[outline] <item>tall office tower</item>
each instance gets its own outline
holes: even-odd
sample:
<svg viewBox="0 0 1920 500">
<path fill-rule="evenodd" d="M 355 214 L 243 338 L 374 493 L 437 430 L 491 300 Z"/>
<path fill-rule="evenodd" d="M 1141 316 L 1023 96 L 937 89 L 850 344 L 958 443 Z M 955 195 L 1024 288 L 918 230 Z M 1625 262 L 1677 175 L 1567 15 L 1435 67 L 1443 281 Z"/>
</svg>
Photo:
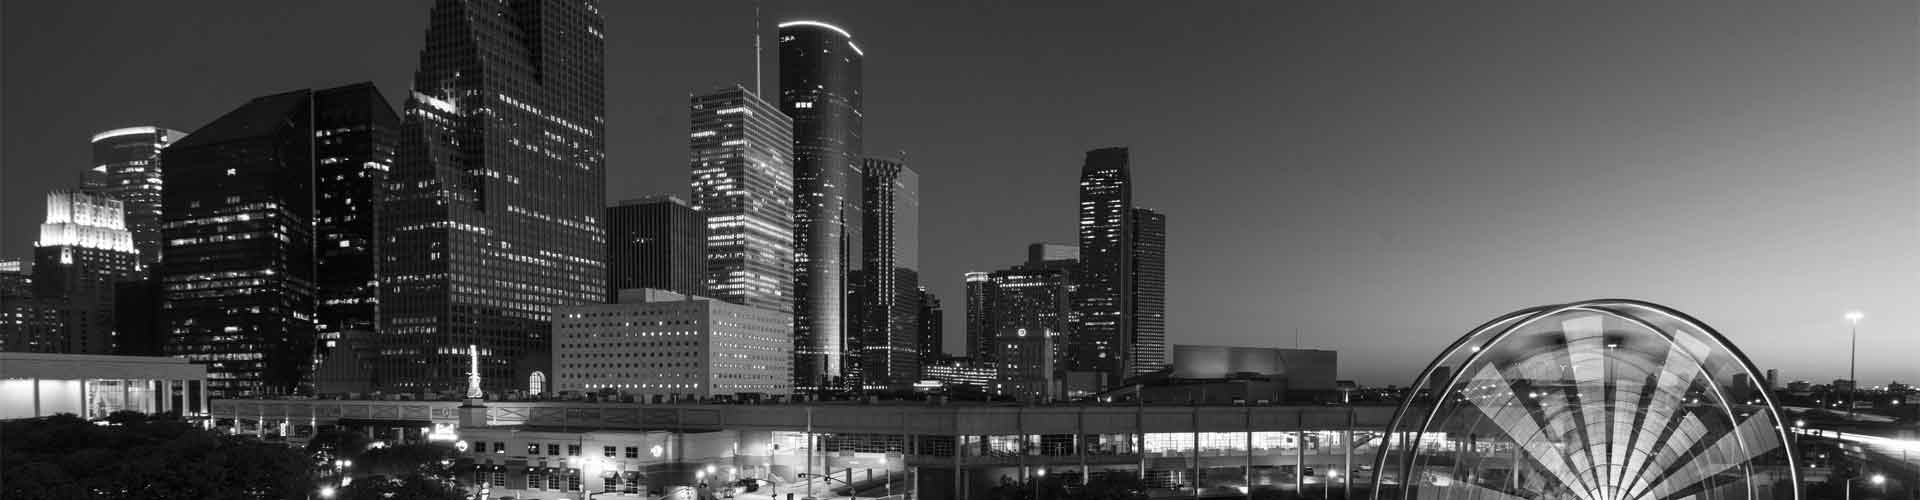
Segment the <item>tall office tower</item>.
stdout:
<svg viewBox="0 0 1920 500">
<path fill-rule="evenodd" d="M 939 298 L 924 286 L 918 286 L 918 307 L 917 318 L 919 322 L 919 335 L 916 349 L 924 374 L 924 366 L 946 357 L 944 349 L 944 312 Z"/>
<path fill-rule="evenodd" d="M 1129 156 L 1127 148 L 1103 148 L 1087 152 L 1080 179 L 1079 235 L 1080 269 L 1075 274 L 1074 308 L 1079 317 L 1069 341 L 1071 370 L 1105 372 L 1111 385 L 1127 377 L 1131 354 L 1133 294 L 1133 226 L 1131 188 L 1128 169 Z"/>
<path fill-rule="evenodd" d="M 1128 279 L 1131 286 L 1130 311 L 1126 318 L 1131 336 L 1128 346 L 1130 353 L 1129 376 L 1158 371 L 1166 364 L 1165 325 L 1166 253 L 1166 218 L 1164 214 L 1146 208 L 1133 208 L 1131 212 L 1133 235 L 1130 239 L 1132 254 Z"/>
<path fill-rule="evenodd" d="M 863 167 L 863 256 L 860 310 L 860 338 L 863 384 L 872 387 L 909 385 L 918 378 L 920 357 L 918 260 L 919 184 L 917 173 L 898 160 L 867 158 Z"/>
<path fill-rule="evenodd" d="M 990 300 L 993 354 L 989 363 L 1001 373 L 1005 382 L 1022 388 L 1016 391 L 1002 393 L 1049 394 L 1057 363 L 1066 356 L 1061 345 L 1068 335 L 1071 304 L 1070 287 L 1071 274 L 1066 268 L 1024 265 L 991 273 L 992 292 Z M 1051 354 L 1043 356 L 1034 350 L 1043 347 Z"/>
<path fill-rule="evenodd" d="M 399 118 L 387 100 L 370 81 L 316 92 L 314 143 L 315 171 L 314 220 L 317 238 L 316 245 L 318 300 L 315 326 L 321 357 L 346 338 L 346 332 L 373 332 L 377 328 L 379 307 L 378 253 L 381 230 L 379 216 L 386 178 L 396 158 Z"/>
<path fill-rule="evenodd" d="M 779 24 L 781 109 L 793 119 L 794 142 L 796 285 L 796 390 L 803 392 L 846 388 L 850 342 L 847 271 L 864 255 L 859 250 L 860 171 L 862 150 L 862 54 L 849 33 L 837 26 L 813 21 L 794 21 Z"/>
<path fill-rule="evenodd" d="M 465 386 L 469 363 L 465 345 L 478 345 L 482 387 L 491 392 L 526 386 L 510 382 L 517 361 L 531 352 L 546 352 L 553 307 L 602 302 L 606 294 L 604 216 L 604 42 L 602 14 L 593 0 L 436 0 L 409 98 L 404 107 L 397 165 L 389 177 L 389 193 L 382 214 L 380 349 L 370 361 L 378 388 L 394 392 L 443 391 Z"/>
<path fill-rule="evenodd" d="M 705 285 L 712 296 L 724 301 L 792 314 L 794 301 L 794 191 L 792 119 L 747 89 L 737 86 L 692 97 L 690 155 L 693 204 L 706 217 L 706 246 Z"/>
<path fill-rule="evenodd" d="M 323 311 L 346 319 L 353 308 L 323 308 L 324 286 L 337 280 L 363 282 L 374 278 L 363 257 L 326 260 L 317 246 L 368 243 L 348 227 L 363 226 L 371 211 L 364 200 L 343 200 L 367 192 L 361 183 L 318 181 L 321 171 L 341 175 L 378 169 L 369 165 L 391 124 L 391 113 L 378 111 L 388 103 L 368 83 L 321 90 L 299 90 L 256 98 L 193 132 L 164 151 L 166 189 L 163 196 L 163 258 L 157 272 L 167 334 L 166 353 L 208 365 L 209 390 L 224 398 L 307 392 L 320 350 L 316 338 Z M 329 298 L 370 298 L 367 292 L 334 294 Z M 325 240 L 325 231 L 354 236 Z M 319 191 L 321 186 L 344 188 L 344 193 Z M 360 161 L 351 167 L 333 168 L 346 161 Z"/>
<path fill-rule="evenodd" d="M 33 278 L 34 295 L 44 307 L 52 308 L 60 321 L 56 335 L 57 352 L 80 354 L 112 354 L 114 337 L 115 291 L 120 282 L 134 279 L 138 274 L 138 253 L 131 233 L 126 227 L 123 201 L 104 194 L 90 194 L 79 191 L 59 191 L 47 195 L 46 216 L 34 251 Z"/>
<path fill-rule="evenodd" d="M 107 195 L 123 201 L 127 228 L 132 232 L 135 246 L 139 250 L 141 267 L 149 267 L 160 258 L 160 214 L 162 190 L 162 166 L 159 161 L 162 150 L 185 135 L 179 131 L 156 127 L 144 126 L 115 129 L 96 134 L 92 137 L 93 165 L 83 176 L 82 185 L 86 192 Z"/>
<path fill-rule="evenodd" d="M 965 356 L 981 362 L 990 361 L 993 353 L 991 313 L 993 286 L 990 272 L 968 272 L 964 274 L 965 292 Z"/>
<path fill-rule="evenodd" d="M 606 220 L 608 247 L 609 290 L 607 296 L 608 304 L 617 301 L 617 291 L 627 289 L 651 289 L 666 290 L 682 294 L 704 296 L 707 265 L 707 223 L 701 213 L 676 196 L 658 195 L 621 202 L 607 209 Z"/>
</svg>

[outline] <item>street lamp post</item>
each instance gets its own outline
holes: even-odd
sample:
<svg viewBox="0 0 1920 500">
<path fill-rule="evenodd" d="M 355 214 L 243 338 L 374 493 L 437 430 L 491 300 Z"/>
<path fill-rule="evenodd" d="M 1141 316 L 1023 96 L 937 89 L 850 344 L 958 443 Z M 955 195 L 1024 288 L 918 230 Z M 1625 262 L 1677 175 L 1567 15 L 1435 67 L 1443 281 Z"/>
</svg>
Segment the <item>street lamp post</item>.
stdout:
<svg viewBox="0 0 1920 500">
<path fill-rule="evenodd" d="M 1869 482 L 1876 486 L 1883 487 L 1886 479 L 1884 474 L 1876 473 L 1869 478 Z M 1851 500 L 1851 483 L 1858 478 L 1848 478 L 1845 483 L 1845 500 Z"/>
<path fill-rule="evenodd" d="M 1847 418 L 1850 423 L 1854 420 L 1854 411 L 1858 381 L 1855 370 L 1857 355 L 1857 336 L 1858 324 L 1865 317 L 1863 312 L 1855 310 L 1846 313 L 1845 318 L 1851 322 L 1850 337 L 1849 377 L 1850 381 L 1847 402 L 1848 409 Z"/>
</svg>

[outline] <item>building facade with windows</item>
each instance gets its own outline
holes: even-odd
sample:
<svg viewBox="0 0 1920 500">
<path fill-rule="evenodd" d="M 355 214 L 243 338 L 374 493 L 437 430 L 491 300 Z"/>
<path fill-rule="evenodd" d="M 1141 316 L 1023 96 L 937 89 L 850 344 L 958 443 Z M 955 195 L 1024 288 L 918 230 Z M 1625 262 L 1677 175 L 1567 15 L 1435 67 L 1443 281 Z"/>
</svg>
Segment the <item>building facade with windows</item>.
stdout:
<svg viewBox="0 0 1920 500">
<path fill-rule="evenodd" d="M 141 267 L 150 267 L 160 258 L 161 202 L 163 182 L 160 154 L 163 149 L 185 136 L 184 132 L 152 126 L 141 126 L 106 130 L 91 137 L 93 165 L 82 176 L 82 189 L 90 193 L 106 195 L 123 202 L 127 228 L 131 231 Z"/>
<path fill-rule="evenodd" d="M 862 191 L 863 117 L 862 73 L 864 54 L 846 30 L 827 23 L 801 20 L 779 24 L 780 76 L 780 111 L 793 118 L 795 283 L 796 388 L 803 392 L 832 392 L 851 389 L 857 333 L 849 327 L 859 310 L 846 302 L 852 285 L 847 273 L 860 265 Z"/>
<path fill-rule="evenodd" d="M 372 169 L 392 114 L 378 111 L 387 104 L 370 83 L 326 89 L 292 91 L 254 99 L 198 129 L 162 152 L 168 188 L 163 194 L 163 258 L 156 274 L 161 294 L 166 353 L 207 365 L 210 389 L 223 398 L 302 393 L 311 390 L 311 373 L 327 347 L 318 341 L 322 325 L 335 332 L 347 325 L 370 326 L 373 313 L 370 219 L 373 210 L 365 199 L 347 200 L 370 191 L 367 178 L 319 180 L 321 171 L 340 176 Z M 341 188 L 339 193 L 319 190 Z"/>
<path fill-rule="evenodd" d="M 608 301 L 617 300 L 617 291 L 626 289 L 651 288 L 692 295 L 707 296 L 707 225 L 703 215 L 680 198 L 670 195 L 659 195 L 619 202 L 607 209 L 609 290 Z"/>
<path fill-rule="evenodd" d="M 708 295 L 728 302 L 788 313 L 793 311 L 795 289 L 793 120 L 753 92 L 738 85 L 691 98 L 690 164 L 693 205 L 705 217 L 706 241 L 705 287 Z"/>
<path fill-rule="evenodd" d="M 46 217 L 35 245 L 32 272 L 33 294 L 39 306 L 51 311 L 56 320 L 51 338 L 28 343 L 31 351 L 79 354 L 112 354 L 115 350 L 116 290 L 120 283 L 137 279 L 140 274 L 139 255 L 131 232 L 127 229 L 123 201 L 110 196 L 79 191 L 59 191 L 47 195 Z"/>
<path fill-rule="evenodd" d="M 859 340 L 862 384 L 870 388 L 905 387 L 918 378 L 921 353 L 918 263 L 919 235 L 919 175 L 897 159 L 867 158 L 863 168 L 863 262 L 858 297 L 860 335 Z"/>
<path fill-rule="evenodd" d="M 1164 366 L 1165 215 L 1134 207 L 1128 148 L 1116 147 L 1087 151 L 1080 178 L 1079 237 L 1079 265 L 1075 272 L 1073 308 L 1076 316 L 1069 343 L 1071 369 L 1106 373 L 1109 383 L 1116 383 L 1128 377 L 1157 370 Z"/>
<path fill-rule="evenodd" d="M 657 289 L 621 290 L 619 303 L 560 307 L 552 335 L 553 393 L 592 393 L 630 397 L 638 401 L 703 400 L 719 396 L 748 399 L 791 395 L 792 340 L 787 331 L 788 314 Z"/>
<path fill-rule="evenodd" d="M 520 387 L 517 361 L 548 348 L 554 307 L 604 302 L 606 295 L 605 185 L 604 22 L 599 2 L 583 0 L 435 0 L 403 112 L 397 162 L 388 179 L 381 220 L 379 344 L 369 361 L 379 389 L 389 392 L 452 392 L 461 388 L 469 365 L 465 347 L 476 344 L 482 354 L 482 380 L 493 393 Z"/>
</svg>

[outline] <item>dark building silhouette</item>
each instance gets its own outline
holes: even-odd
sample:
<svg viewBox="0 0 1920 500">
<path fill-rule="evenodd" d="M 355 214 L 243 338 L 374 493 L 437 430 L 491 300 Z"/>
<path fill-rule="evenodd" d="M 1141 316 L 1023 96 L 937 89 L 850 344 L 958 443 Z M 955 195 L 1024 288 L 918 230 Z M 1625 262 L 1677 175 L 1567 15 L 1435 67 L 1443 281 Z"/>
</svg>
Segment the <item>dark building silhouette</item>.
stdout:
<svg viewBox="0 0 1920 500">
<path fill-rule="evenodd" d="M 863 384 L 874 387 L 911 385 L 919 377 L 921 352 L 919 309 L 920 286 L 918 282 L 919 182 L 917 173 L 898 160 L 867 158 L 863 168 L 863 257 L 860 307 L 860 355 Z"/>
<path fill-rule="evenodd" d="M 924 286 L 918 286 L 918 310 L 917 314 L 919 323 L 918 340 L 916 350 L 919 356 L 919 362 L 923 374 L 925 366 L 947 358 L 944 348 L 944 313 L 940 299 Z"/>
<path fill-rule="evenodd" d="M 168 332 L 163 314 L 164 304 L 164 294 L 157 275 L 150 275 L 143 278 L 120 282 L 116 288 L 114 318 L 116 334 L 113 350 L 115 355 L 160 356 L 167 354 L 165 348 Z"/>
<path fill-rule="evenodd" d="M 194 131 L 162 153 L 167 186 L 163 198 L 163 258 L 158 272 L 167 331 L 166 353 L 207 365 L 210 392 L 219 397 L 244 397 L 308 392 L 313 367 L 320 352 L 316 339 L 321 291 L 318 207 L 334 193 L 320 193 L 317 177 L 322 168 L 376 146 L 350 142 L 374 143 L 382 114 L 374 110 L 387 104 L 368 83 L 323 90 L 300 90 L 256 98 Z M 353 280 L 373 280 L 370 269 L 362 265 Z M 372 133 L 334 133 L 353 130 L 376 131 Z M 325 169 L 340 175 L 346 170 Z"/>
<path fill-rule="evenodd" d="M 547 349 L 553 307 L 602 302 L 606 295 L 604 216 L 604 24 L 596 2 L 556 0 L 437 0 L 432 8 L 424 45 L 403 112 L 397 164 L 389 176 L 389 193 L 382 208 L 380 347 L 369 361 L 379 389 L 395 392 L 442 391 L 464 387 L 469 366 L 466 345 L 478 345 L 484 390 L 525 389 L 526 380 L 514 381 L 515 362 L 531 351 Z"/>
<path fill-rule="evenodd" d="M 82 189 L 91 193 L 108 195 L 123 202 L 127 228 L 132 232 L 135 246 L 139 253 L 141 267 L 150 267 L 159 259 L 161 198 L 163 189 L 160 151 L 186 134 L 180 131 L 148 126 L 115 129 L 95 134 L 91 140 L 93 164 L 82 177 Z"/>
<path fill-rule="evenodd" d="M 846 275 L 861 257 L 860 216 L 862 136 L 862 51 L 854 44 L 851 35 L 840 27 L 813 21 L 791 21 L 779 25 L 781 110 L 793 119 L 794 152 L 796 285 L 795 290 L 796 390 L 801 393 L 847 388 L 854 336 L 849 324 L 857 312 L 845 300 L 851 284 Z"/>
<path fill-rule="evenodd" d="M 707 271 L 707 225 L 703 215 L 677 197 L 669 195 L 659 195 L 621 202 L 607 209 L 609 289 L 606 302 L 617 302 L 617 291 L 626 289 L 659 289 L 688 295 L 705 296 Z"/>
<path fill-rule="evenodd" d="M 60 341 L 58 311 L 46 306 L 35 296 L 33 283 L 31 262 L 17 259 L 0 260 L 0 352 L 25 352 L 58 353 L 64 348 L 64 343 Z"/>
<path fill-rule="evenodd" d="M 1081 175 L 1079 219 L 1079 268 L 1075 271 L 1074 305 L 1076 320 L 1069 343 L 1071 369 L 1107 373 L 1109 385 L 1136 374 L 1157 370 L 1164 362 L 1164 217 L 1150 211 L 1136 211 L 1132 197 L 1127 148 L 1103 148 L 1087 152 Z"/>
<path fill-rule="evenodd" d="M 369 82 L 316 92 L 314 144 L 316 188 L 314 196 L 318 298 L 316 327 L 321 357 L 344 341 L 344 331 L 374 331 L 378 326 L 379 300 L 378 255 L 381 239 L 380 214 L 387 176 L 395 162 L 399 118 L 383 95 Z"/>
<path fill-rule="evenodd" d="M 77 354 L 111 354 L 114 350 L 116 287 L 122 282 L 139 277 L 139 256 L 130 231 L 125 227 L 124 202 L 111 196 L 77 191 L 61 191 L 48 194 L 45 222 L 40 227 L 40 237 L 35 246 L 32 279 L 34 295 L 41 307 L 49 308 L 58 320 L 51 346 L 36 341 L 41 351 Z"/>
<path fill-rule="evenodd" d="M 710 296 L 728 302 L 791 314 L 794 306 L 794 196 L 792 119 L 752 92 L 738 85 L 691 98 L 690 164 L 693 204 L 706 218 L 706 251 L 705 284 Z"/>
<path fill-rule="evenodd" d="M 987 362 L 993 359 L 991 302 L 992 294 L 991 272 L 969 272 L 964 274 L 965 296 L 965 356 L 977 362 Z"/>
</svg>

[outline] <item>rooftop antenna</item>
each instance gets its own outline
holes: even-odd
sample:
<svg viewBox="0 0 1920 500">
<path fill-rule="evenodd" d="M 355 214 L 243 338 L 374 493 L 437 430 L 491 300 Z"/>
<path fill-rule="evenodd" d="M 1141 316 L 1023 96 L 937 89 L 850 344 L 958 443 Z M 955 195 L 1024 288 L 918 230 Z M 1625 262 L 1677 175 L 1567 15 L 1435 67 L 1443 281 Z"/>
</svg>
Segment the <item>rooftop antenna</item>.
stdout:
<svg viewBox="0 0 1920 500">
<path fill-rule="evenodd" d="M 757 96 L 761 96 L 761 82 L 762 78 L 761 73 L 761 63 L 762 55 L 761 40 L 762 36 L 760 24 L 760 2 L 757 0 L 754 3 L 754 28 L 753 33 L 755 61 L 754 62 L 755 84 L 754 92 Z"/>
</svg>

